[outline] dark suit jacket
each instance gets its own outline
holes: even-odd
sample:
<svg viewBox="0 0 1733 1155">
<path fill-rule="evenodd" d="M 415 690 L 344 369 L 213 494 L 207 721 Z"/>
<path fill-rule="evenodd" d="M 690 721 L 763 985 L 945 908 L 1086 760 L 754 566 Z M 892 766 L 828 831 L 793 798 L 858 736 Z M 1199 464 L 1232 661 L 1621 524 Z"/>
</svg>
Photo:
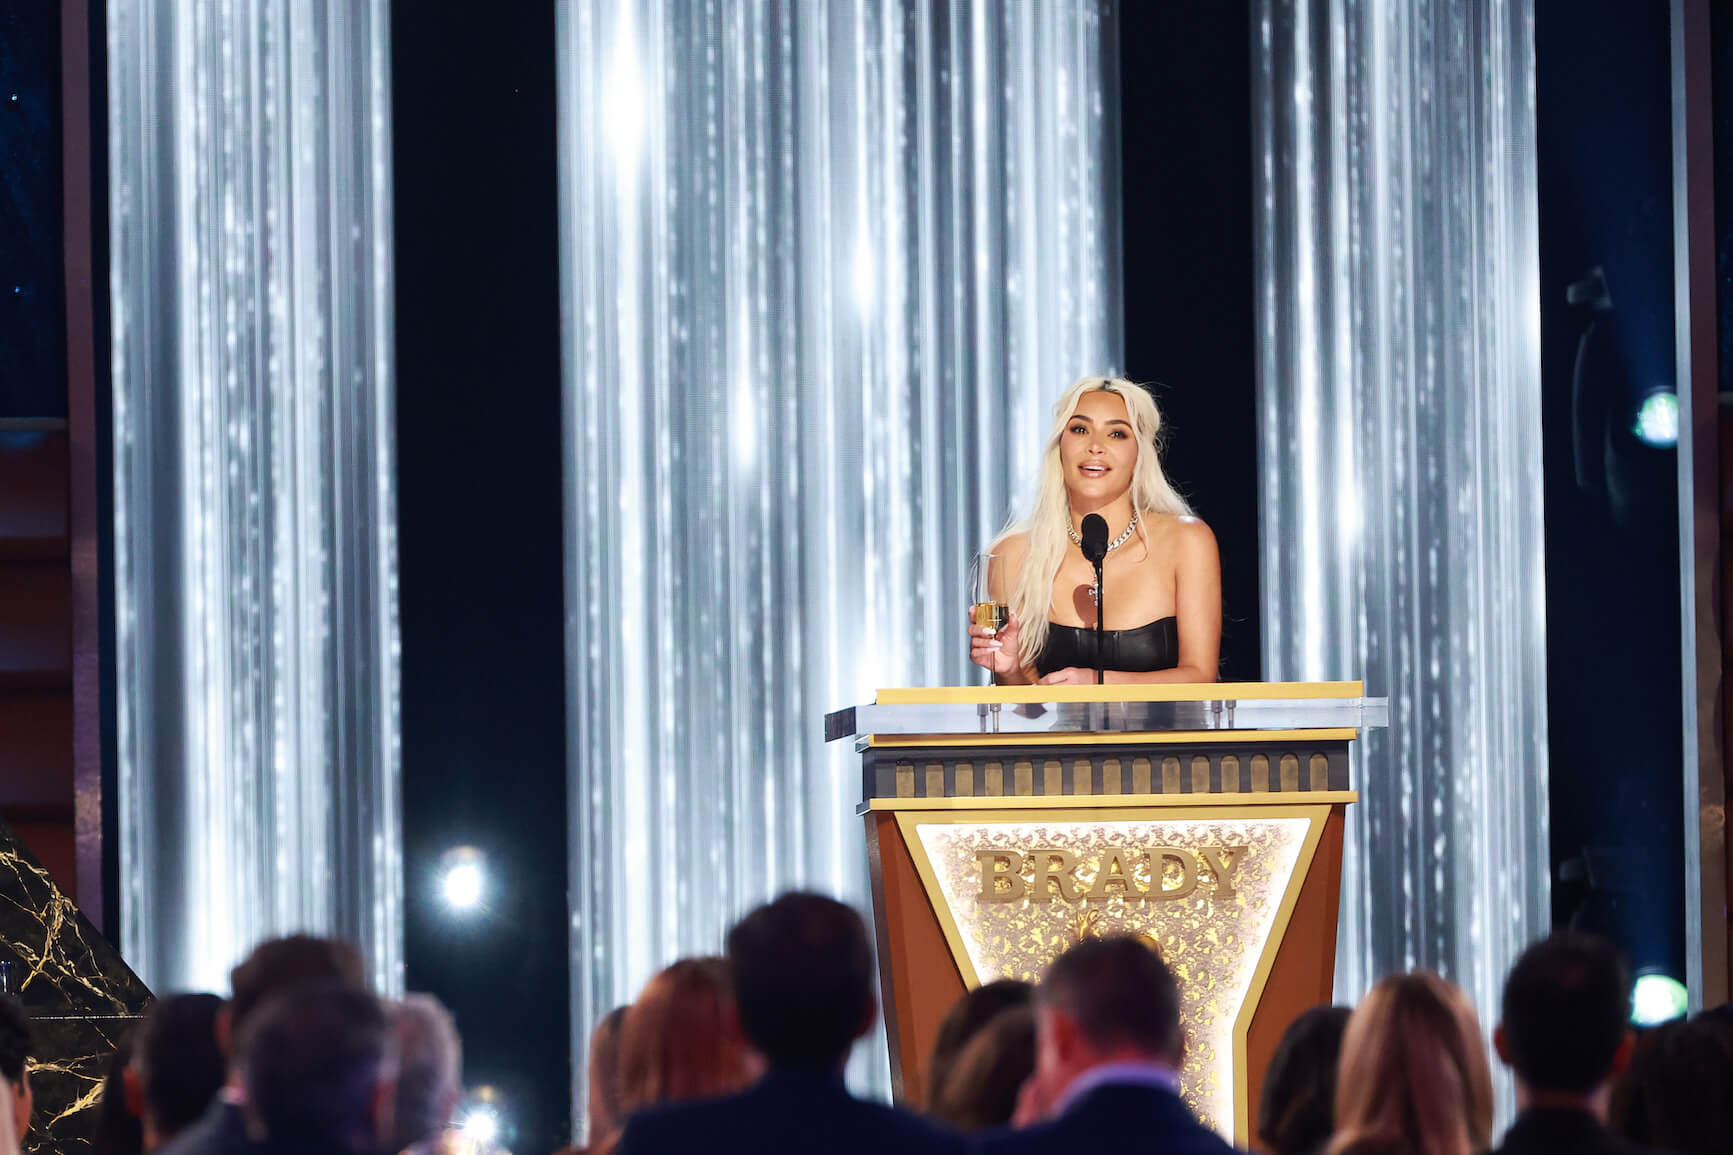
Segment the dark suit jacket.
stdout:
<svg viewBox="0 0 1733 1155">
<path fill-rule="evenodd" d="M 251 1145 L 241 1109 L 223 1100 L 220 1095 L 213 1101 L 203 1116 L 167 1142 L 160 1150 L 160 1155 L 240 1155 Z"/>
<path fill-rule="evenodd" d="M 1586 1111 L 1554 1108 L 1532 1108 L 1521 1113 L 1506 1134 L 1502 1144 L 1494 1155 L 1649 1155 L 1648 1149 L 1631 1145 L 1608 1130 Z"/>
<path fill-rule="evenodd" d="M 615 1155 L 694 1155 L 701 1152 L 722 1155 L 797 1155 L 801 1152 L 876 1155 L 963 1155 L 963 1140 L 919 1118 L 887 1106 L 853 1099 L 838 1076 L 773 1069 L 752 1087 L 736 1096 L 667 1105 L 631 1116 L 626 1125 Z"/>
<path fill-rule="evenodd" d="M 995 1132 L 978 1140 L 978 1155 L 1056 1155 L 1067 1152 L 1111 1153 L 1123 1155 L 1231 1155 L 1236 1149 L 1196 1120 L 1179 1096 L 1163 1088 L 1131 1084 L 1105 1084 L 1088 1091 L 1056 1118 L 1024 1130 Z"/>
</svg>

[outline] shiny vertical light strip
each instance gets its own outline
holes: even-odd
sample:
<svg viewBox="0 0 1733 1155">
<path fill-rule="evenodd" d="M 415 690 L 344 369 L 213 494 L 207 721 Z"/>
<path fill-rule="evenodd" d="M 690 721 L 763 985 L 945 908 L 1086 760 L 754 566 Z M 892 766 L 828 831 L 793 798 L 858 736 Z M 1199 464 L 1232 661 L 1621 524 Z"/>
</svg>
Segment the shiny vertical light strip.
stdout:
<svg viewBox="0 0 1733 1155">
<path fill-rule="evenodd" d="M 590 1024 L 674 956 L 720 950 L 725 930 L 744 909 L 797 884 L 867 901 L 855 757 L 821 743 L 821 715 L 888 685 L 971 681 L 964 628 L 969 560 L 1008 514 L 1014 488 L 1033 473 L 1052 400 L 1076 377 L 1119 362 L 1116 76 L 1112 7 L 1082 0 L 1036 5 L 908 0 L 705 0 L 672 6 L 640 0 L 561 0 L 558 11 L 565 384 L 574 1052 L 581 1066 Z"/>
<path fill-rule="evenodd" d="M 381 991 L 401 989 L 397 582 L 394 531 L 388 13 L 386 0 L 150 0 L 111 6 L 108 17 L 115 477 L 117 668 L 122 944 L 127 960 L 157 989 L 225 989 L 229 967 L 262 937 L 297 930 L 342 934 L 360 944 Z"/>
<path fill-rule="evenodd" d="M 1352 1001 L 1384 972 L 1434 966 L 1466 988 L 1490 1027 L 1504 973 L 1524 944 L 1548 928 L 1547 777 L 1533 22 L 1530 0 L 1441 0 L 1414 6 L 1358 0 L 1255 0 L 1258 308 L 1266 674 L 1273 679 L 1359 678 L 1392 701 L 1391 729 L 1364 737 L 1344 871 L 1338 997 Z"/>
</svg>

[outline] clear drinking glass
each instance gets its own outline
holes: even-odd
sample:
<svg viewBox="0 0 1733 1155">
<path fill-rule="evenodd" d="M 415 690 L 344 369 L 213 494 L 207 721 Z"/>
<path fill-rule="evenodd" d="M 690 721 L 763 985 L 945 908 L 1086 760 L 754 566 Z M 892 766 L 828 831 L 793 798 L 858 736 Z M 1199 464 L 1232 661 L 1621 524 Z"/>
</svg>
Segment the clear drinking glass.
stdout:
<svg viewBox="0 0 1733 1155">
<path fill-rule="evenodd" d="M 992 568 L 997 562 L 997 556 L 989 552 L 984 552 L 977 555 L 971 570 L 971 620 L 974 625 L 987 628 L 996 632 L 1005 628 L 1009 621 L 1009 609 L 1007 604 L 996 600 L 992 591 L 990 581 Z"/>
</svg>

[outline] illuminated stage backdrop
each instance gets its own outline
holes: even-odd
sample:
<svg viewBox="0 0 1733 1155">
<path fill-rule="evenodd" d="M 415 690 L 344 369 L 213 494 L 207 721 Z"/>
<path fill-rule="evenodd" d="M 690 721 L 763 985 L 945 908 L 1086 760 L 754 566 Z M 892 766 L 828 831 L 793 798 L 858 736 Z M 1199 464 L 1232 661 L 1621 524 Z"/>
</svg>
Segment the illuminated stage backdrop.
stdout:
<svg viewBox="0 0 1733 1155">
<path fill-rule="evenodd" d="M 228 967 L 262 936 L 298 929 L 339 932 L 361 944 L 382 990 L 402 986 L 396 587 L 392 468 L 391 273 L 386 0 L 152 0 L 108 7 L 112 268 L 117 666 L 122 942 L 127 960 L 157 989 L 226 989 Z"/>
<path fill-rule="evenodd" d="M 1390 696 L 1391 728 L 1365 736 L 1348 830 L 1337 994 L 1351 1001 L 1385 971 L 1435 966 L 1468 990 L 1490 1027 L 1504 973 L 1525 942 L 1549 928 L 1547 782 L 1533 19 L 1527 0 L 1450 0 L 1423 6 L 1337 0 L 1257 0 L 1258 256 L 1266 673 L 1274 679 L 1365 678 L 1369 692 Z"/>
<path fill-rule="evenodd" d="M 1114 25 L 1093 0 L 1030 5 L 853 0 L 665 4 L 622 0 L 565 0 L 558 6 L 565 339 L 574 1052 L 582 1065 L 589 1025 L 676 955 L 720 950 L 726 927 L 751 904 L 797 883 L 843 894 L 865 908 L 866 872 L 853 755 L 822 744 L 821 715 L 886 685 L 967 680 L 965 614 L 969 555 L 1005 519 L 1014 485 L 1034 472 L 1053 402 L 1074 377 L 1119 361 L 1118 186 Z"/>
</svg>

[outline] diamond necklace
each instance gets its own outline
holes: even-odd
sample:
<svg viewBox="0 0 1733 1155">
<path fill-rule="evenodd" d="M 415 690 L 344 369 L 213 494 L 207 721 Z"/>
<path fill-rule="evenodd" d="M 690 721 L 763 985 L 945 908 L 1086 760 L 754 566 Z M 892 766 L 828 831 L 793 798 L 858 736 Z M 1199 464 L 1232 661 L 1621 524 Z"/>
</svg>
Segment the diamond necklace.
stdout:
<svg viewBox="0 0 1733 1155">
<path fill-rule="evenodd" d="M 1134 533 L 1139 523 L 1138 514 L 1134 512 L 1124 531 L 1108 545 L 1106 552 L 1110 553 L 1126 543 Z M 1068 524 L 1067 531 L 1072 543 L 1081 548 L 1082 542 L 1080 534 Z"/>
</svg>

